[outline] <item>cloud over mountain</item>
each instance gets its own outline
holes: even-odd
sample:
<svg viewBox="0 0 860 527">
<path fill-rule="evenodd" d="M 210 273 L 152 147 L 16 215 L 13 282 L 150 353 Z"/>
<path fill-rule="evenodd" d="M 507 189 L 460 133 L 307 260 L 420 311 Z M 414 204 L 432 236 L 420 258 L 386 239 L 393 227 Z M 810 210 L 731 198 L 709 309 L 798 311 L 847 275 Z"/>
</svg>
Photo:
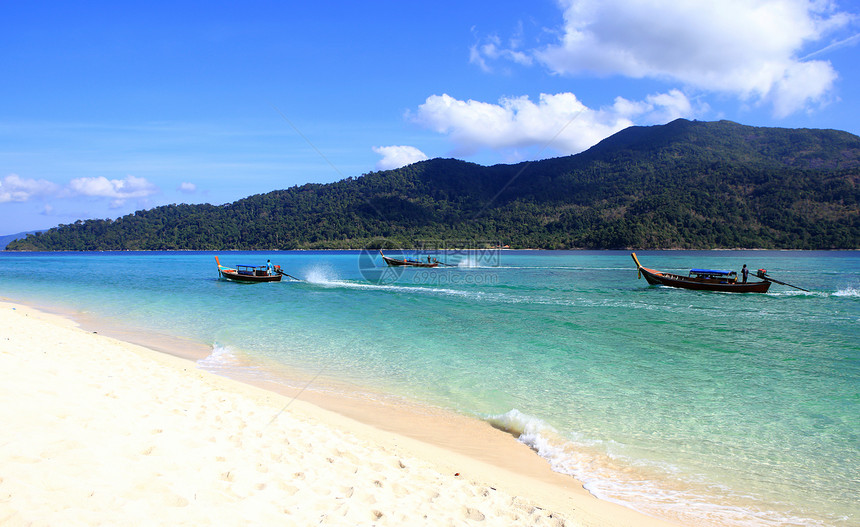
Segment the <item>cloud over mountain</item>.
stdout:
<svg viewBox="0 0 860 527">
<path fill-rule="evenodd" d="M 446 94 L 429 96 L 409 118 L 424 127 L 449 136 L 457 155 L 470 155 L 483 149 L 499 150 L 536 147 L 542 151 L 549 149 L 558 154 L 571 154 L 580 152 L 612 134 L 634 124 L 633 119 L 650 124 L 662 123 L 680 117 L 694 116 L 699 110 L 680 90 L 673 90 L 668 93 L 650 95 L 641 101 L 631 101 L 618 96 L 610 107 L 595 109 L 585 106 L 573 93 L 541 94 L 537 102 L 531 101 L 527 96 L 503 98 L 497 103 L 456 99 Z"/>
<path fill-rule="evenodd" d="M 416 162 L 428 159 L 428 156 L 418 149 L 411 146 L 402 146 L 392 145 L 394 146 L 373 147 L 373 151 L 384 157 L 376 164 L 376 168 L 380 170 L 387 170 L 399 168 Z"/>
</svg>

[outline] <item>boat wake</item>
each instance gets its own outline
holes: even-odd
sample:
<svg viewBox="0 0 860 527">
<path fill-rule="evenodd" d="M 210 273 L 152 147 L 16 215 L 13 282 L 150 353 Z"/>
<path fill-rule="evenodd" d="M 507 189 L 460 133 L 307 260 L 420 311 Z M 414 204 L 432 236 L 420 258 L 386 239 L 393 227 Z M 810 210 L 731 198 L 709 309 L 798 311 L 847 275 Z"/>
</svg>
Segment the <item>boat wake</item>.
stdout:
<svg viewBox="0 0 860 527">
<path fill-rule="evenodd" d="M 833 296 L 838 297 L 847 297 L 860 298 L 860 287 L 847 287 L 840 289 L 833 293 Z"/>
<path fill-rule="evenodd" d="M 467 258 L 458 262 L 457 267 L 462 269 L 473 268 L 479 268 L 483 267 L 478 261 L 477 257 L 471 256 Z"/>
<path fill-rule="evenodd" d="M 377 284 L 368 282 L 364 282 L 344 280 L 329 280 L 327 281 L 317 281 L 313 283 L 327 287 L 335 287 L 359 290 L 372 290 L 397 293 L 418 294 L 437 296 L 461 297 L 471 299 L 482 299 L 501 296 L 499 293 L 491 293 L 480 291 L 471 291 L 425 286 L 415 286 L 388 284 Z"/>
<path fill-rule="evenodd" d="M 860 288 L 846 287 L 832 292 L 824 291 L 811 291 L 783 290 L 771 291 L 765 294 L 768 296 L 783 297 L 808 297 L 827 298 L 831 297 L 852 298 L 860 298 Z"/>
<path fill-rule="evenodd" d="M 490 304 L 522 304 L 592 307 L 620 307 L 626 309 L 658 309 L 646 303 L 612 300 L 602 300 L 598 301 L 581 298 L 575 295 L 559 297 L 537 296 L 507 291 L 494 291 L 470 289 L 459 289 L 429 285 L 408 285 L 400 283 L 375 283 L 370 281 L 341 279 L 332 268 L 324 266 L 314 266 L 302 273 L 307 283 L 326 288 L 332 288 L 420 295 L 455 298 Z"/>
<path fill-rule="evenodd" d="M 333 268 L 329 266 L 317 264 L 309 268 L 305 273 L 304 279 L 309 283 L 321 285 L 326 285 L 337 282 L 339 277 Z"/>
</svg>

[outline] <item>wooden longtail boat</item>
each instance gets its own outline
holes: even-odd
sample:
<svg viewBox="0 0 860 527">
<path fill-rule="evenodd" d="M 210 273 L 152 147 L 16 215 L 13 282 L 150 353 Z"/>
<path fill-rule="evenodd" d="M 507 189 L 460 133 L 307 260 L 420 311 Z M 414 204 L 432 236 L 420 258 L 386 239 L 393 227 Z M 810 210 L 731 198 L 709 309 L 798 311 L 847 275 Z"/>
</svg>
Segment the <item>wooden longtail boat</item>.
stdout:
<svg viewBox="0 0 860 527">
<path fill-rule="evenodd" d="M 428 256 L 428 262 L 424 262 L 416 260 L 410 260 L 405 258 L 401 259 L 398 259 L 385 256 L 381 250 L 379 252 L 385 262 L 389 266 L 406 266 L 430 268 L 435 268 L 440 264 L 434 258 L 432 262 Z"/>
<path fill-rule="evenodd" d="M 661 285 L 678 288 L 697 290 L 748 293 L 766 293 L 772 283 L 767 280 L 756 282 L 737 282 L 737 272 L 728 271 L 701 269 L 692 269 L 688 276 L 667 273 L 643 267 L 639 262 L 636 253 L 631 253 L 632 257 L 637 266 L 640 279 L 643 275 L 648 283 L 654 285 Z"/>
<path fill-rule="evenodd" d="M 218 268 L 219 274 L 222 278 L 233 281 L 250 283 L 261 282 L 279 282 L 282 278 L 283 274 L 278 266 L 274 266 L 275 274 L 270 274 L 266 266 L 237 265 L 235 268 L 229 268 L 221 265 L 217 256 L 215 257 Z"/>
</svg>

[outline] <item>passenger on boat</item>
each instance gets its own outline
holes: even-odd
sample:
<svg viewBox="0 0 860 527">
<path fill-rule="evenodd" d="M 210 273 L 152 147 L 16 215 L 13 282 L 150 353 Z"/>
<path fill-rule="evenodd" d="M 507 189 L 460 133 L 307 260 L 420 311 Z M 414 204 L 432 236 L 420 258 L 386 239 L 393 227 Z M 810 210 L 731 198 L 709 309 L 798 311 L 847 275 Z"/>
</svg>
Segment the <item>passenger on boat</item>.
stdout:
<svg viewBox="0 0 860 527">
<path fill-rule="evenodd" d="M 741 272 L 742 276 L 742 282 L 746 284 L 749 272 L 749 271 L 746 265 L 747 264 L 744 264 Z"/>
</svg>

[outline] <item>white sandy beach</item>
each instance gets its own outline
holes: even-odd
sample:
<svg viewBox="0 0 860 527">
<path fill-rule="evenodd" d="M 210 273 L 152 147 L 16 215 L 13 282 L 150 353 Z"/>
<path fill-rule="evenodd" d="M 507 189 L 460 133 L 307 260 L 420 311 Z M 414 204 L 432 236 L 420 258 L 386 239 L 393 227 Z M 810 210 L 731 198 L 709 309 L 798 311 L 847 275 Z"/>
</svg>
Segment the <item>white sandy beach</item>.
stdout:
<svg viewBox="0 0 860 527">
<path fill-rule="evenodd" d="M 362 423 L 303 401 L 199 370 L 193 362 L 86 331 L 67 319 L 8 302 L 0 302 L 0 525 L 411 525 L 492 525 L 661 526 L 670 525 L 590 496 L 574 480 L 548 471 L 520 471 L 491 459 L 537 456 L 505 434 L 494 431 L 489 455 L 476 456 Z"/>
</svg>

